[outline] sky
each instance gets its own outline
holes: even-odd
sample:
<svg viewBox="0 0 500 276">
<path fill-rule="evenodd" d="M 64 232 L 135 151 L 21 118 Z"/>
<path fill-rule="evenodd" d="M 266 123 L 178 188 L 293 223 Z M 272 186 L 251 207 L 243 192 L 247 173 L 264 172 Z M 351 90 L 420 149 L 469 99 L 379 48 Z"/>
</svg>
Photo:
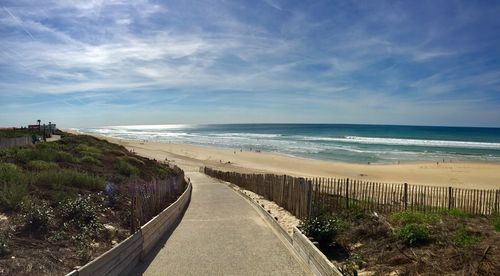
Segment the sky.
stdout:
<svg viewBox="0 0 500 276">
<path fill-rule="evenodd" d="M 54 0 L 41 1 L 1 0 L 0 5 L 0 126 L 18 126 L 33 123 L 38 119 L 54 122 L 63 127 L 87 127 L 108 125 L 234 123 L 333 123 L 475 126 L 500 127 L 500 1 L 287 1 L 283 0 L 219 1 L 158 1 L 138 0 L 88 1 Z"/>
</svg>

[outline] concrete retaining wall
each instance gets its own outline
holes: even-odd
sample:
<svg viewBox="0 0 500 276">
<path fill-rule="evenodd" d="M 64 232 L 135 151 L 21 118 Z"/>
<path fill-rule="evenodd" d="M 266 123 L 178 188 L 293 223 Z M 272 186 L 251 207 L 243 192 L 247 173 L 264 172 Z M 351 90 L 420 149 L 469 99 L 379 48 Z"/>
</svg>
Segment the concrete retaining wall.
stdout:
<svg viewBox="0 0 500 276">
<path fill-rule="evenodd" d="M 342 274 L 326 257 L 312 242 L 295 227 L 294 226 L 293 231 L 292 244 L 294 249 L 298 254 L 304 262 L 306 262 L 311 270 L 315 275 L 337 275 L 341 276 Z"/>
<path fill-rule="evenodd" d="M 0 138 L 0 149 L 18 146 L 30 145 L 32 142 L 31 137 L 25 136 L 25 137 L 5 138 Z"/>
<path fill-rule="evenodd" d="M 135 268 L 139 261 L 145 257 L 162 237 L 166 233 L 170 230 L 180 218 L 190 202 L 192 189 L 190 182 L 183 194 L 172 204 L 144 225 L 135 233 L 125 240 L 84 266 L 67 274 L 72 276 L 79 275 L 85 276 L 108 275 L 125 275 Z"/>
</svg>

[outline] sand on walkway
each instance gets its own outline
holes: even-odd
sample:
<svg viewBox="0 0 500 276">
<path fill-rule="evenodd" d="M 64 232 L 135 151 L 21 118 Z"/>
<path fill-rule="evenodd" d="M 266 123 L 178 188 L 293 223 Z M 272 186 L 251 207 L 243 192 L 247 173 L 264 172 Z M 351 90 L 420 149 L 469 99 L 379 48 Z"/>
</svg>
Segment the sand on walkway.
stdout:
<svg viewBox="0 0 500 276">
<path fill-rule="evenodd" d="M 240 151 L 240 149 L 230 149 L 184 144 L 165 143 L 146 141 L 117 139 L 101 136 L 96 136 L 123 145 L 128 149 L 144 156 L 162 161 L 166 159 L 188 170 L 197 170 L 201 166 L 206 166 L 222 170 L 244 172 L 270 173 L 309 177 L 338 177 L 381 182 L 402 183 L 443 186 L 450 186 L 460 188 L 489 189 L 500 189 L 500 163 L 480 162 L 432 162 L 427 162 L 392 164 L 356 164 L 306 159 L 274 153 L 249 151 Z"/>
</svg>

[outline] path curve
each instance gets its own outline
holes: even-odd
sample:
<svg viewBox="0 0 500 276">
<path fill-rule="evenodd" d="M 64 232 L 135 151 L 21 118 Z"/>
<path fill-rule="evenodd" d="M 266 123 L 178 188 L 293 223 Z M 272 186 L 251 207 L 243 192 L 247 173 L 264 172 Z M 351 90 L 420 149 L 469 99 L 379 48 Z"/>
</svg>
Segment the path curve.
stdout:
<svg viewBox="0 0 500 276">
<path fill-rule="evenodd" d="M 189 206 L 180 223 L 167 240 L 160 243 L 150 256 L 134 270 L 134 275 L 279 275 L 311 275 L 306 267 L 275 233 L 249 202 L 227 186 L 199 172 L 186 172 L 193 185 L 192 198 Z"/>
</svg>

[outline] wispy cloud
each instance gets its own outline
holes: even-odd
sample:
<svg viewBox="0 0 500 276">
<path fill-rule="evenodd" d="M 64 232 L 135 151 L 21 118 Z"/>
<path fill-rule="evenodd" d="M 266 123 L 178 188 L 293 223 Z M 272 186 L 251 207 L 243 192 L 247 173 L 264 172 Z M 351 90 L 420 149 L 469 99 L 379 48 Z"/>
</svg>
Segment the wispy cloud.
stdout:
<svg viewBox="0 0 500 276">
<path fill-rule="evenodd" d="M 443 6 L 431 3 L 413 3 L 320 1 L 311 4 L 300 1 L 207 2 L 171 1 L 163 3 L 148 0 L 128 1 L 66 1 L 53 0 L 42 3 L 5 3 L 0 12 L 0 106 L 4 111 L 0 123 L 5 124 L 16 119 L 8 114 L 26 102 L 57 97 L 64 105 L 83 110 L 105 108 L 109 117 L 116 118 L 125 106 L 134 109 L 137 116 L 142 110 L 152 110 L 160 102 L 181 114 L 180 109 L 196 113 L 196 108 L 233 110 L 226 116 L 243 122 L 249 119 L 242 114 L 255 114 L 267 109 L 269 120 L 288 117 L 292 121 L 298 119 L 285 110 L 288 105 L 303 114 L 308 105 L 318 106 L 317 113 L 308 113 L 307 120 L 313 121 L 403 123 L 433 124 L 427 115 L 431 110 L 421 106 L 422 102 L 444 102 L 461 109 L 464 102 L 474 103 L 469 111 L 470 118 L 500 111 L 490 110 L 492 101 L 500 104 L 497 60 L 500 41 L 495 34 L 500 24 L 493 11 L 499 11 L 498 5 L 472 4 L 465 2 Z M 404 109 L 394 108 L 402 114 L 395 117 L 389 106 L 404 106 L 416 114 L 406 115 Z M 466 116 L 458 115 L 448 124 L 460 124 Z M 202 120 L 207 116 L 191 114 L 189 118 Z M 479 124 L 498 124 L 493 119 Z M 157 111 L 168 117 L 171 111 Z M 418 114 L 422 114 L 423 121 L 419 121 Z M 101 122 L 100 118 L 88 122 Z"/>
<path fill-rule="evenodd" d="M 5 7 L 2 8 L 10 15 L 10 16 L 21 28 L 30 38 L 34 40 L 34 38 L 32 34 L 24 27 L 22 22 L 15 16 Z"/>
</svg>

